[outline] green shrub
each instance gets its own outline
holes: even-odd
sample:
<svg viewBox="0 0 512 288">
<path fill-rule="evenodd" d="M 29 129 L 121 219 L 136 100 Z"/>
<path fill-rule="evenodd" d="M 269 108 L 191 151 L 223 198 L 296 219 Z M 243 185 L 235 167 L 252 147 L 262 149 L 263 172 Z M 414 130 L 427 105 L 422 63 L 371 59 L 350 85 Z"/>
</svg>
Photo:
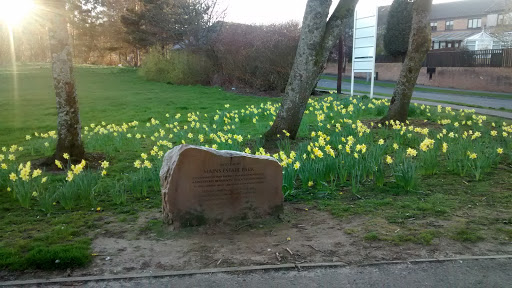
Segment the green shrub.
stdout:
<svg viewBox="0 0 512 288">
<path fill-rule="evenodd" d="M 405 56 L 407 52 L 409 44 L 409 39 L 412 23 L 412 12 L 413 4 L 411 1 L 403 0 L 394 0 L 390 8 L 385 32 L 383 42 L 385 51 L 392 56 Z"/>
<path fill-rule="evenodd" d="M 141 74 L 146 80 L 170 83 L 170 84 L 189 85 L 201 84 L 205 85 L 209 84 L 213 70 L 213 65 L 205 53 L 181 50 L 182 51 L 174 51 L 163 53 L 161 49 L 154 48 L 145 56 L 141 70 Z"/>
<path fill-rule="evenodd" d="M 249 88 L 261 91 L 271 91 L 284 92 L 294 61 L 300 36 L 300 27 L 298 22 L 289 22 L 284 24 L 261 25 L 226 24 L 215 40 L 214 50 L 216 56 L 218 73 L 216 83 L 224 86 Z"/>
</svg>

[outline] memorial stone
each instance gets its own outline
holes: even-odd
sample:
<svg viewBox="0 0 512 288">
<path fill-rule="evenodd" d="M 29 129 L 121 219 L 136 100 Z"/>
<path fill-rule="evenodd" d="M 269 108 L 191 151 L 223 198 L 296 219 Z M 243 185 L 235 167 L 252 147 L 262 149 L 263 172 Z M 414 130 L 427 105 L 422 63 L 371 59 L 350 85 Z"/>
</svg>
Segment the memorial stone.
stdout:
<svg viewBox="0 0 512 288">
<path fill-rule="evenodd" d="M 160 175 L 162 194 L 164 222 L 171 224 L 176 228 L 194 226 L 231 219 L 253 219 L 281 213 L 283 204 L 282 183 L 282 169 L 278 161 L 273 158 L 265 156 L 258 156 L 232 151 L 220 151 L 214 149 L 184 144 L 176 147 L 165 154 Z"/>
</svg>

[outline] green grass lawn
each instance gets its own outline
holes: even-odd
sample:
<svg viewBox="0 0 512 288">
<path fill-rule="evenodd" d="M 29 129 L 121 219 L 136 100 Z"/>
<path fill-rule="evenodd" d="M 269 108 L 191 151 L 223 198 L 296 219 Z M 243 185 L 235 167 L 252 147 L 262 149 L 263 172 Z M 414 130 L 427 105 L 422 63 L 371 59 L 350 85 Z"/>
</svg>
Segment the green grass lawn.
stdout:
<svg viewBox="0 0 512 288">
<path fill-rule="evenodd" d="M 63 269 L 87 265 L 92 260 L 91 241 L 110 223 L 136 222 L 141 212 L 156 211 L 161 207 L 158 173 L 162 155 L 173 146 L 185 143 L 270 155 L 277 158 L 283 167 L 285 200 L 311 204 L 345 220 L 355 215 L 365 215 L 373 220 L 346 234 L 358 235 L 362 241 L 383 241 L 399 244 L 412 242 L 427 245 L 439 238 L 448 238 L 459 242 L 498 241 L 512 241 L 510 212 L 512 208 L 512 125 L 500 119 L 418 105 L 410 106 L 410 125 L 396 125 L 388 130 L 374 124 L 387 112 L 388 100 L 331 96 L 311 98 L 296 141 L 283 138 L 274 150 L 261 152 L 260 135 L 268 129 L 278 108 L 278 99 L 244 96 L 226 92 L 212 87 L 170 85 L 141 80 L 134 69 L 78 66 L 76 75 L 86 151 L 102 153 L 110 163 L 103 178 L 95 167 L 75 175 L 73 181 L 65 181 L 66 173 L 42 172 L 49 180 L 42 184 L 38 177 L 28 181 L 34 188 L 10 181 L 10 173 L 21 176 L 18 166 L 51 155 L 56 140 L 42 135 L 47 131 L 56 129 L 55 97 L 52 90 L 49 66 L 28 65 L 20 67 L 18 77 L 19 90 L 15 94 L 11 72 L 6 68 L 0 69 L 0 146 L 7 146 L 0 154 L 7 169 L 0 169 L 0 269 Z M 136 161 L 144 160 L 146 155 L 150 168 L 135 168 Z M 422 152 L 427 137 L 436 142 Z M 410 156 L 410 148 L 417 152 L 418 156 Z M 8 155 L 15 156 L 15 160 L 8 160 Z"/>
<path fill-rule="evenodd" d="M 111 68 L 87 66 L 78 66 L 75 70 L 76 77 L 81 119 L 84 126 L 101 121 L 120 124 L 124 122 L 139 121 L 146 121 L 152 117 L 160 118 L 167 113 L 175 114 L 178 110 L 181 114 L 190 112 L 211 113 L 223 107 L 223 103 L 229 103 L 234 107 L 243 107 L 249 104 L 258 104 L 262 102 L 261 97 L 242 96 L 226 92 L 218 88 L 198 86 L 178 86 L 146 81 L 139 77 L 136 70 L 129 68 Z M 56 105 L 50 66 L 45 64 L 42 65 L 25 65 L 18 68 L 17 78 L 19 90 L 15 93 L 12 70 L 7 67 L 0 68 L 0 146 L 10 145 L 23 140 L 26 134 L 31 134 L 36 131 L 42 132 L 56 129 Z M 268 99 L 273 102 L 277 99 Z"/>
<path fill-rule="evenodd" d="M 460 91 L 456 90 L 442 89 L 422 87 L 415 87 L 415 91 L 422 92 L 436 93 L 458 95 L 484 97 L 503 99 L 512 99 L 512 95 L 495 94 L 491 93 L 471 91 Z M 375 82 L 375 86 L 385 87 L 390 88 L 395 88 L 396 84 L 395 83 L 379 82 Z M 338 77 L 326 75 L 322 75 L 319 79 L 323 79 L 336 81 Z M 355 79 L 353 83 L 369 85 L 369 82 L 359 79 Z"/>
</svg>

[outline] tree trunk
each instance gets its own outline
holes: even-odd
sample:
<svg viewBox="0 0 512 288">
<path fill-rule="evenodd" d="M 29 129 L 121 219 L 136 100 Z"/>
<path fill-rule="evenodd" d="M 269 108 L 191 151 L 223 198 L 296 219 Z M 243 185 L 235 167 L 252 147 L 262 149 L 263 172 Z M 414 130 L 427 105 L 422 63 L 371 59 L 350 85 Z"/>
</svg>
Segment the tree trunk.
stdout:
<svg viewBox="0 0 512 288">
<path fill-rule="evenodd" d="M 58 119 L 58 137 L 56 151 L 54 157 L 61 160 L 64 153 L 68 153 L 73 160 L 81 160 L 84 156 L 84 149 L 81 137 L 81 123 L 79 113 L 78 101 L 73 73 L 72 51 L 69 37 L 65 6 L 67 0 L 54 0 L 47 1 L 48 9 L 53 13 L 49 17 L 50 24 L 48 29 L 50 49 L 52 60 L 52 69 L 54 86 L 56 94 Z"/>
<path fill-rule="evenodd" d="M 344 53 L 343 34 L 340 38 L 339 42 L 338 53 L 338 66 L 337 85 L 337 94 L 342 94 L 343 67 L 344 57 Z"/>
<path fill-rule="evenodd" d="M 432 0 L 416 0 L 413 7 L 413 18 L 411 32 L 409 39 L 409 48 L 404 63 L 403 63 L 400 75 L 396 85 L 387 115 L 381 119 L 381 123 L 391 120 L 396 120 L 402 122 L 407 121 L 409 107 L 411 100 L 413 91 L 424 60 L 431 46 L 430 37 L 430 22 L 429 18 L 432 4 Z"/>
<path fill-rule="evenodd" d="M 331 17 L 327 20 L 332 2 L 332 0 L 308 0 L 303 20 L 300 39 L 295 59 L 285 92 L 282 100 L 281 107 L 271 128 L 264 135 L 266 142 L 274 141 L 284 134 L 283 130 L 288 131 L 292 140 L 296 137 L 307 103 L 314 88 L 319 74 L 324 70 L 329 52 L 338 41 L 342 32 L 342 25 L 345 20 L 353 14 L 355 6 L 359 0 L 340 0 Z"/>
</svg>

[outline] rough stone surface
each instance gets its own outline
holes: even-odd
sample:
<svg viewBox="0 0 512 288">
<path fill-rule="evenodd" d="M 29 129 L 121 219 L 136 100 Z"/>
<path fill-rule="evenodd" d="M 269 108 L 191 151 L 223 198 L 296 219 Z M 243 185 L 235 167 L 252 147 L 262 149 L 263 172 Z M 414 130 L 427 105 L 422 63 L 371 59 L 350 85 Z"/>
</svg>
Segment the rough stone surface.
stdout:
<svg viewBox="0 0 512 288">
<path fill-rule="evenodd" d="M 241 219 L 262 217 L 278 213 L 282 210 L 283 197 L 282 190 L 282 169 L 279 163 L 273 158 L 264 156 L 258 156 L 232 151 L 221 151 L 203 147 L 188 145 L 180 145 L 166 153 L 160 174 L 163 206 L 163 216 L 165 223 L 172 224 L 175 228 L 195 226 L 235 218 Z"/>
</svg>

